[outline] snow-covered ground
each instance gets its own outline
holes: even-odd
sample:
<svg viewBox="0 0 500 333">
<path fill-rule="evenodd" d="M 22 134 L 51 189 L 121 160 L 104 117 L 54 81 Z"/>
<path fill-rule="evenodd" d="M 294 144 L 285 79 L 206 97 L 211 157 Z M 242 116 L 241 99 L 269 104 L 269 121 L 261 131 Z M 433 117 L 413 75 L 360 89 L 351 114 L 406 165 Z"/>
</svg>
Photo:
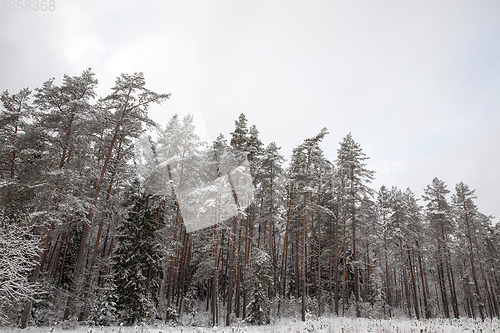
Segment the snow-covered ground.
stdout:
<svg viewBox="0 0 500 333">
<path fill-rule="evenodd" d="M 281 333 L 317 332 L 322 333 L 332 332 L 347 333 L 360 333 L 364 332 L 385 333 L 391 332 L 404 333 L 451 332 L 455 333 L 466 332 L 500 333 L 499 321 L 495 319 L 482 322 L 471 319 L 449 320 L 441 319 L 423 320 L 419 321 L 402 319 L 396 320 L 361 319 L 347 318 L 329 318 L 324 317 L 317 319 L 310 319 L 305 322 L 298 321 L 293 319 L 284 319 L 270 325 L 258 326 L 250 326 L 242 324 L 235 324 L 230 327 L 204 327 L 172 326 L 164 325 L 159 322 L 153 325 L 141 325 L 129 327 L 123 326 L 77 326 L 73 328 L 65 328 L 60 324 L 56 324 L 50 327 L 29 327 L 23 330 L 12 327 L 0 328 L 0 332 L 39 333 L 56 333 L 60 332 L 69 333 L 256 333 L 260 332 Z"/>
</svg>

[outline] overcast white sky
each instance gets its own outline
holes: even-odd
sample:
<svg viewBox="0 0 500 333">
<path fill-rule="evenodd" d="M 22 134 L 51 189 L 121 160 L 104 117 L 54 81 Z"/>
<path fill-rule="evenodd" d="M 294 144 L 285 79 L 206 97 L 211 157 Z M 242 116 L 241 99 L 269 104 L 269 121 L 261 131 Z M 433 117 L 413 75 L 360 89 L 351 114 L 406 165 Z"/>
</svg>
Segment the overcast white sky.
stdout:
<svg viewBox="0 0 500 333">
<path fill-rule="evenodd" d="M 106 95 L 119 73 L 144 72 L 149 88 L 159 92 L 172 92 L 172 99 L 151 109 L 151 117 L 162 125 L 175 114 L 195 114 L 206 129 L 205 139 L 214 140 L 220 132 L 228 137 L 240 112 L 246 114 L 250 124 L 256 124 L 266 145 L 274 140 L 282 149 L 282 153 L 288 160 L 293 148 L 325 127 L 331 132 L 322 144 L 326 157 L 333 160 L 342 139 L 349 131 L 370 158 L 369 166 L 378 172 L 373 186 L 376 190 L 383 184 L 411 189 L 419 196 L 435 176 L 444 180 L 452 192 L 456 183 L 463 181 L 476 190 L 477 204 L 483 213 L 500 218 L 499 192 L 500 186 L 500 1 L 422 0 L 268 1 L 155 1 L 55 0 L 55 11 L 12 11 L 0 7 L 0 91 L 7 89 L 13 93 L 24 87 L 36 88 L 53 76 L 60 83 L 63 75 L 79 75 L 90 66 L 97 75 L 100 95 Z"/>
</svg>

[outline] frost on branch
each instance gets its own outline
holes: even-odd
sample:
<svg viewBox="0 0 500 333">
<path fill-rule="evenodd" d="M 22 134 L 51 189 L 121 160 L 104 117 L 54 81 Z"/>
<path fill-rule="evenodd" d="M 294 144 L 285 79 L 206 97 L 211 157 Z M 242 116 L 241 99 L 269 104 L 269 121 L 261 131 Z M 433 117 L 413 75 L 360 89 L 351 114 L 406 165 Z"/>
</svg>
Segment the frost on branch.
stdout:
<svg viewBox="0 0 500 333">
<path fill-rule="evenodd" d="M 29 224 L 26 220 L 12 221 L 6 218 L 0 212 L 0 319 L 0 325 L 11 323 L 13 318 L 15 318 L 26 300 L 32 298 L 36 290 L 34 285 L 30 282 L 30 275 L 37 262 L 39 238 L 33 235 Z"/>
</svg>

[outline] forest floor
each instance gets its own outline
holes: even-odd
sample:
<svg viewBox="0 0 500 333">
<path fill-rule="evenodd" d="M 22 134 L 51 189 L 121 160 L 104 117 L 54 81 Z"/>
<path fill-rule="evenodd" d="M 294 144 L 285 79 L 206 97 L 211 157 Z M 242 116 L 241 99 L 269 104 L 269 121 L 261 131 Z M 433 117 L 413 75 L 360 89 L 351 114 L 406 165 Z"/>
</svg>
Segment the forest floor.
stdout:
<svg viewBox="0 0 500 333">
<path fill-rule="evenodd" d="M 12 327 L 0 328 L 0 332 L 31 333 L 135 333 L 258 333 L 262 332 L 279 333 L 298 333 L 307 332 L 330 333 L 358 333 L 367 332 L 386 333 L 390 332 L 405 333 L 451 332 L 455 333 L 466 332 L 500 333 L 499 320 L 495 319 L 482 322 L 476 320 L 463 318 L 458 320 L 452 319 L 411 320 L 407 319 L 383 319 L 347 318 L 339 317 L 335 318 L 325 317 L 307 319 L 306 323 L 293 319 L 282 319 L 268 325 L 254 326 L 238 323 L 231 326 L 207 327 L 179 326 L 169 326 L 158 322 L 152 325 L 124 326 L 77 326 L 73 328 L 63 328 L 61 324 L 46 327 L 30 327 L 23 329 Z"/>
</svg>

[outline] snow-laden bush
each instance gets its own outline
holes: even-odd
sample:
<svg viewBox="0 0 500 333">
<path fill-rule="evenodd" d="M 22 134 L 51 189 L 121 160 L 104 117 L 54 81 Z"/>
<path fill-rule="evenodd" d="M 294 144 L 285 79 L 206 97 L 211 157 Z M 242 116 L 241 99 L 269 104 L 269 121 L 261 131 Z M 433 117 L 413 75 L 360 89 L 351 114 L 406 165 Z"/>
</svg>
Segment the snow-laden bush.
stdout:
<svg viewBox="0 0 500 333">
<path fill-rule="evenodd" d="M 172 323 L 177 323 L 179 316 L 177 309 L 175 306 L 172 305 L 166 309 L 165 314 L 165 322 Z"/>
<path fill-rule="evenodd" d="M 39 291 L 34 296 L 35 300 L 31 310 L 31 317 L 29 320 L 29 325 L 40 326 L 47 326 L 52 325 L 55 318 L 61 318 L 63 314 L 65 301 L 66 291 L 58 290 L 51 279 L 42 278 L 38 280 Z"/>
<path fill-rule="evenodd" d="M 259 249 L 254 249 L 255 254 L 254 256 L 254 260 L 249 270 L 249 275 L 248 284 L 251 291 L 249 304 L 247 306 L 248 315 L 245 321 L 251 324 L 261 325 L 270 323 L 270 301 L 267 295 L 267 290 L 271 282 L 270 270 L 271 264 L 269 255 L 265 252 Z"/>
<path fill-rule="evenodd" d="M 103 325 L 108 326 L 116 323 L 117 321 L 118 314 L 116 306 L 116 301 L 117 297 L 114 292 L 115 288 L 113 281 L 110 280 L 105 283 L 104 287 L 96 287 L 94 295 L 92 295 L 92 302 L 89 302 L 90 306 L 88 320 L 95 322 L 98 325 Z"/>
<path fill-rule="evenodd" d="M 38 260 L 39 242 L 39 237 L 34 235 L 28 219 L 26 218 L 13 221 L 4 217 L 0 212 L 0 325 L 5 325 L 11 323 L 17 319 L 16 317 L 19 313 L 27 300 L 32 299 L 36 291 L 36 286 L 30 282 L 30 275 Z"/>
</svg>

